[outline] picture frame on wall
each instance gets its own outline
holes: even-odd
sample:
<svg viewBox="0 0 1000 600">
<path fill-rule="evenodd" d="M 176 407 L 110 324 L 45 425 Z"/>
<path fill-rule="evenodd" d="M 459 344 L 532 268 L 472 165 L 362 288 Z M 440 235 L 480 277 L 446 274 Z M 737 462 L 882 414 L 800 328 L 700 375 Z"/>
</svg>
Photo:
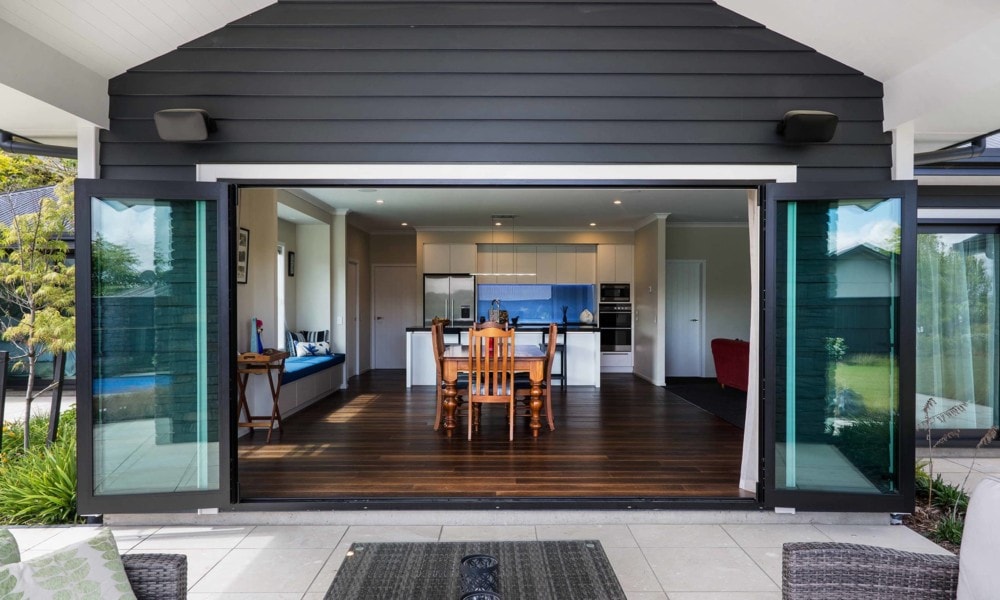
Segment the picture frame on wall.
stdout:
<svg viewBox="0 0 1000 600">
<path fill-rule="evenodd" d="M 236 280 L 238 284 L 246 284 L 248 280 L 249 241 L 249 237 L 250 233 L 248 229 L 243 228 L 239 228 L 238 233 L 236 263 Z"/>
<path fill-rule="evenodd" d="M 294 277 L 295 273 L 295 251 L 288 251 L 288 260 L 287 273 L 289 277 Z"/>
</svg>

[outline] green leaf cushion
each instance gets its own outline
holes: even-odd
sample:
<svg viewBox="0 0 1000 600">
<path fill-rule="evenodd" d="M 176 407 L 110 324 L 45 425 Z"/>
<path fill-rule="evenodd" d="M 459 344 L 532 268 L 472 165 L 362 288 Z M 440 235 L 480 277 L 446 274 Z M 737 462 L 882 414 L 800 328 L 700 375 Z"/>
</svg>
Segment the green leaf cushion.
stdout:
<svg viewBox="0 0 1000 600">
<path fill-rule="evenodd" d="M 7 529 L 0 528 L 0 565 L 3 565 L 20 562 L 20 556 L 18 546 L 16 540 L 11 532 Z"/>
<path fill-rule="evenodd" d="M 132 592 L 111 529 L 101 528 L 95 536 L 48 554 L 9 565 L 0 566 L 0 598 L 7 600 L 137 600 Z"/>
</svg>

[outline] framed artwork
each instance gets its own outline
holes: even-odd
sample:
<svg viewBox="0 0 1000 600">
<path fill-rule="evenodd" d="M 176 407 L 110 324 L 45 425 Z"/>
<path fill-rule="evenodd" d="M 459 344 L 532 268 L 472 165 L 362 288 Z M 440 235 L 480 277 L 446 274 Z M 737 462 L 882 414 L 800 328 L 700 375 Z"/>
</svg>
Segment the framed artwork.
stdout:
<svg viewBox="0 0 1000 600">
<path fill-rule="evenodd" d="M 238 233 L 236 264 L 236 281 L 240 284 L 246 284 L 248 279 L 249 238 L 249 230 L 244 228 L 239 228 Z"/>
<path fill-rule="evenodd" d="M 289 277 L 294 277 L 295 273 L 295 252 L 289 250 L 288 255 L 288 260 L 287 273 Z"/>
</svg>

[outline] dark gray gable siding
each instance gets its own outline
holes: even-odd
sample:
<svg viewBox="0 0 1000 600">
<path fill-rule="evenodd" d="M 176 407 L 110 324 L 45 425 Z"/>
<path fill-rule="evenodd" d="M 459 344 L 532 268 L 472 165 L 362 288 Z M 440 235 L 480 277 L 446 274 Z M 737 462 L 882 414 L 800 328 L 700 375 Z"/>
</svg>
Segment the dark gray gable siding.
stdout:
<svg viewBox="0 0 1000 600">
<path fill-rule="evenodd" d="M 195 163 L 288 162 L 317 163 L 549 163 L 798 164 L 801 180 L 877 180 L 889 178 L 891 136 L 882 133 L 882 84 L 707 0 L 631 2 L 552 1 L 392 2 L 315 1 L 278 2 L 111 80 L 110 130 L 102 133 L 101 162 L 105 178 L 193 179 Z M 182 107 L 204 108 L 217 120 L 218 130 L 208 142 L 193 144 L 160 142 L 151 119 L 156 110 Z M 836 137 L 828 144 L 788 146 L 775 133 L 776 122 L 789 109 L 830 110 L 842 118 Z"/>
</svg>

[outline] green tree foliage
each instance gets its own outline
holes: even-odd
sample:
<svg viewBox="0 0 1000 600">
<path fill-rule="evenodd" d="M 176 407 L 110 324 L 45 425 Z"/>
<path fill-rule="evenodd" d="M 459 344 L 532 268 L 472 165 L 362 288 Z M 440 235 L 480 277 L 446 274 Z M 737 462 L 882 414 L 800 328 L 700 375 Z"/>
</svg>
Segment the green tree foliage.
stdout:
<svg viewBox="0 0 1000 600">
<path fill-rule="evenodd" d="M 93 283 L 94 287 L 93 294 L 97 296 L 107 296 L 135 286 L 140 282 L 139 259 L 134 251 L 130 248 L 107 241 L 101 234 L 98 234 L 92 245 L 92 272 L 95 276 Z"/>
<path fill-rule="evenodd" d="M 76 161 L 17 154 L 10 154 L 0 151 L 0 192 L 5 194 L 9 192 L 60 184 L 72 179 L 76 170 Z"/>
<path fill-rule="evenodd" d="M 11 214 L 15 213 L 11 191 L 56 184 L 55 198 L 42 198 L 38 213 L 16 215 L 10 224 L 0 224 L 0 303 L 4 308 L 8 325 L 1 335 L 3 339 L 14 344 L 22 354 L 11 358 L 22 359 L 27 371 L 26 406 L 26 420 L 30 417 L 31 401 L 49 389 L 34 390 L 39 357 L 46 352 L 58 353 L 72 350 L 75 346 L 75 268 L 66 263 L 68 248 L 67 238 L 73 234 L 74 215 L 72 190 L 74 162 L 0 153 L 0 201 L 9 203 Z"/>
</svg>

